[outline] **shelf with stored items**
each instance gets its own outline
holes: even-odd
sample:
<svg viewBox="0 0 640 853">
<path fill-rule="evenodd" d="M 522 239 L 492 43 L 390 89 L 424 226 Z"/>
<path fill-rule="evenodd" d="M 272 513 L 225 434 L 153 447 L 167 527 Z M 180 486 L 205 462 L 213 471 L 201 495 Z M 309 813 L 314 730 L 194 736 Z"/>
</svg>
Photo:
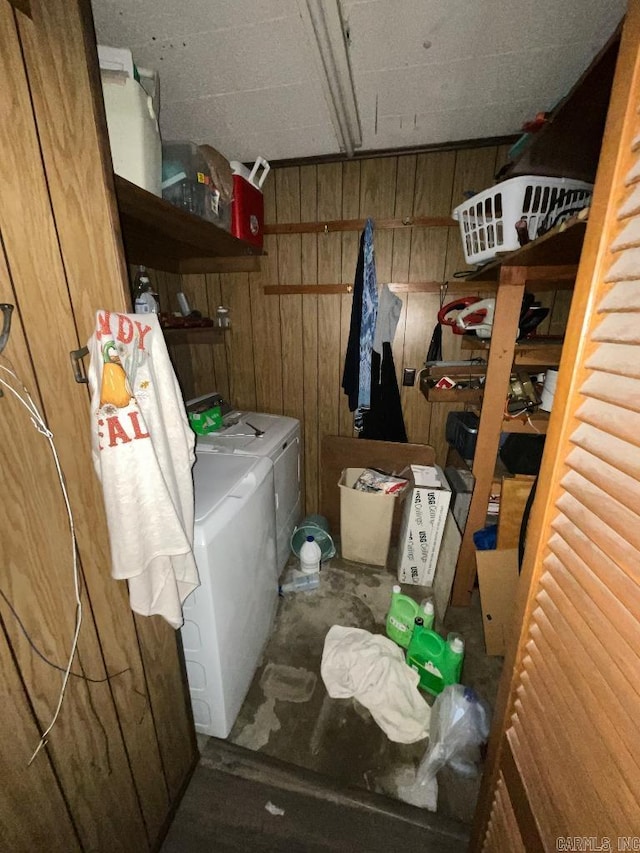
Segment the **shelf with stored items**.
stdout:
<svg viewBox="0 0 640 853">
<path fill-rule="evenodd" d="M 528 175 L 555 176 L 593 182 L 596 174 L 620 41 L 621 27 L 619 27 L 567 94 L 544 119 L 540 129 L 521 139 L 512 149 L 517 151 L 513 161 L 501 173 L 502 178 Z"/>
<path fill-rule="evenodd" d="M 534 337 L 517 342 L 514 347 L 514 364 L 522 369 L 527 365 L 531 367 L 544 365 L 552 368 L 559 364 L 562 350 L 563 338 L 559 336 L 541 336 L 534 335 Z M 476 339 L 465 336 L 462 340 L 461 349 L 467 351 L 472 351 L 486 357 L 486 353 L 490 348 L 490 341 Z"/>
<path fill-rule="evenodd" d="M 586 226 L 584 214 L 557 226 L 543 236 L 514 252 L 507 254 L 467 277 L 467 281 L 496 283 L 496 301 L 491 338 L 488 342 L 472 341 L 463 344 L 464 348 L 470 347 L 488 356 L 476 445 L 472 468 L 475 484 L 457 563 L 452 595 L 452 605 L 468 605 L 475 580 L 476 570 L 473 533 L 485 525 L 487 507 L 495 474 L 495 467 L 502 433 L 545 434 L 550 416 L 545 412 L 539 411 L 531 415 L 505 420 L 504 414 L 510 376 L 519 359 L 535 364 L 557 365 L 560 361 L 561 344 L 559 340 L 516 343 L 521 306 L 525 290 L 536 292 L 545 289 L 570 289 L 575 279 Z"/>
<path fill-rule="evenodd" d="M 205 326 L 201 327 L 163 327 L 162 330 L 167 344 L 171 346 L 185 344 L 219 344 L 224 342 L 224 329 L 214 326 Z"/>
<path fill-rule="evenodd" d="M 263 254 L 260 248 L 236 237 L 213 223 L 181 209 L 114 174 L 114 182 L 123 240 L 129 264 L 140 264 L 156 269 L 175 273 L 256 271 L 259 267 L 259 256 Z"/>
<path fill-rule="evenodd" d="M 420 391 L 429 402 L 445 402 L 478 403 L 482 400 L 483 391 L 482 386 L 486 373 L 486 362 L 482 359 L 473 359 L 466 364 L 460 363 L 435 363 L 429 364 L 421 370 L 419 378 Z M 452 382 L 456 383 L 456 387 L 436 387 L 443 379 L 448 386 Z"/>
<path fill-rule="evenodd" d="M 536 412 L 509 416 L 503 415 L 503 418 L 500 430 L 503 433 L 542 434 L 546 434 L 548 427 L 550 413 L 539 408 Z M 472 406 L 470 411 L 474 411 L 480 416 L 481 410 Z"/>
</svg>

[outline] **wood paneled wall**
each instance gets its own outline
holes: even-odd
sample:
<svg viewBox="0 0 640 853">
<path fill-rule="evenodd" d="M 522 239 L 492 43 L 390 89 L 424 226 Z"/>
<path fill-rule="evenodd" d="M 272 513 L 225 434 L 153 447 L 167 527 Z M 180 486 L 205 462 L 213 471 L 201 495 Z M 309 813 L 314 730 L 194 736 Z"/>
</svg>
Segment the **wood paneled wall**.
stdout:
<svg viewBox="0 0 640 853">
<path fill-rule="evenodd" d="M 0 0 L 0 301 L 15 305 L 11 331 L 0 365 L 14 369 L 39 406 L 53 435 L 73 514 L 83 616 L 76 655 L 57 722 L 31 765 L 29 758 L 54 714 L 74 633 L 76 609 L 69 521 L 50 448 L 16 397 L 7 388 L 0 402 L 0 654 L 3 715 L 0 743 L 0 849 L 10 851 L 144 851 L 158 848 L 173 807 L 198 757 L 177 634 L 163 619 L 138 617 L 131 611 L 125 582 L 113 580 L 102 491 L 91 461 L 91 420 L 88 388 L 74 379 L 69 353 L 88 341 L 99 307 L 127 310 L 125 268 L 114 197 L 105 122 L 97 82 L 97 60 L 88 0 L 31 0 L 31 18 Z"/>
<path fill-rule="evenodd" d="M 174 360 L 186 394 L 203 393 L 217 387 L 239 407 L 286 414 L 300 419 L 303 423 L 307 513 L 319 509 L 319 446 L 325 434 L 352 435 L 352 416 L 340 384 L 349 328 L 352 297 L 346 294 L 264 295 L 263 285 L 299 285 L 353 283 L 360 234 L 356 232 L 310 234 L 285 234 L 266 237 L 262 273 L 186 276 L 156 275 L 166 307 L 176 311 L 175 292 L 181 285 L 195 307 L 212 317 L 220 300 L 231 307 L 232 325 L 225 344 L 211 347 L 174 347 Z M 414 216 L 448 216 L 466 195 L 489 187 L 506 156 L 506 148 L 489 147 L 275 169 L 265 184 L 265 217 L 268 224 L 360 218 L 402 218 Z M 417 227 L 375 232 L 375 252 L 379 282 L 451 281 L 455 273 L 466 268 L 458 229 L 443 227 Z M 412 292 L 402 295 L 403 309 L 392 349 L 399 381 L 404 367 L 422 368 L 440 304 L 440 294 Z M 444 433 L 447 414 L 462 405 L 426 402 L 417 385 L 400 389 L 409 441 L 434 445 L 439 462 L 444 462 L 447 448 Z M 568 302 L 559 292 L 556 307 L 545 327 L 553 332 L 564 327 Z M 444 358 L 459 358 L 460 339 L 443 330 Z M 542 297 L 552 308 L 557 297 L 552 292 Z"/>
</svg>

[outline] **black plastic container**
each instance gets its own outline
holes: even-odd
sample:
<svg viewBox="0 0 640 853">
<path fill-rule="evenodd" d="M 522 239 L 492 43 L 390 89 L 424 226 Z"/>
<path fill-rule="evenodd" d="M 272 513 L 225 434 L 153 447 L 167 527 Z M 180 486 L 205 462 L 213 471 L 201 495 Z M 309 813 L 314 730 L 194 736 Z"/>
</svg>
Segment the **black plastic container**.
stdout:
<svg viewBox="0 0 640 853">
<path fill-rule="evenodd" d="M 532 435 L 510 434 L 505 440 L 500 450 L 500 457 L 511 474 L 521 474 L 534 475 L 538 473 L 540 468 L 546 436 L 542 435 L 530 436 Z"/>
<path fill-rule="evenodd" d="M 446 425 L 446 441 L 455 448 L 463 459 L 473 459 L 476 445 L 479 422 L 479 417 L 472 412 L 449 412 Z"/>
</svg>

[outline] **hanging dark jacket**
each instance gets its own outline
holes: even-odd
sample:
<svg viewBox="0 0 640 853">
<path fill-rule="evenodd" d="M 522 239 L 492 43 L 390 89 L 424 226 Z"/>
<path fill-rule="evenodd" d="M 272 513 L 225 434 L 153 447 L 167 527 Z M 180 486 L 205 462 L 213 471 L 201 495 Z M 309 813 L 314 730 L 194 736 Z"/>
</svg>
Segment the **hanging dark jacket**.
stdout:
<svg viewBox="0 0 640 853">
<path fill-rule="evenodd" d="M 362 300 L 364 284 L 364 230 L 361 235 L 355 276 L 354 281 L 352 308 L 349 334 L 342 381 L 342 387 L 348 398 L 349 410 L 354 411 L 358 408 L 359 385 L 360 351 L 360 339 L 362 315 Z"/>
<path fill-rule="evenodd" d="M 400 394 L 395 369 L 391 343 L 383 342 L 382 358 L 374 349 L 372 356 L 371 404 L 369 410 L 363 413 L 363 428 L 360 434 L 360 438 L 373 439 L 386 441 L 407 442 L 407 436 L 403 417 Z"/>
</svg>

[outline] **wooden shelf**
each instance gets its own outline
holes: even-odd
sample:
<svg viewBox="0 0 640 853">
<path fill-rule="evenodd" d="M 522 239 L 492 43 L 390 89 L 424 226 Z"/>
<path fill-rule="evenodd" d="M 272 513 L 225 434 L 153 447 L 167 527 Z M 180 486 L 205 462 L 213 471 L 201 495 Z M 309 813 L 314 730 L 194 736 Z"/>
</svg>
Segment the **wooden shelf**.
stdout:
<svg viewBox="0 0 640 853">
<path fill-rule="evenodd" d="M 173 272 L 217 272 L 217 263 L 231 259 L 245 259 L 249 269 L 254 269 L 255 257 L 262 254 L 262 250 L 252 244 L 238 239 L 212 223 L 178 208 L 114 174 L 114 180 L 123 238 L 128 262 L 132 264 L 142 264 L 157 269 Z M 234 265 L 234 272 L 243 264 L 238 260 Z M 194 269 L 194 259 L 198 268 Z"/>
<path fill-rule="evenodd" d="M 501 270 L 505 267 L 528 267 L 525 283 L 526 290 L 539 292 L 545 290 L 572 289 L 582 249 L 586 227 L 586 220 L 577 216 L 553 228 L 544 235 L 511 253 L 505 254 L 464 278 L 466 282 L 495 282 L 499 279 Z"/>
<path fill-rule="evenodd" d="M 462 384 L 477 381 L 486 375 L 486 365 L 477 364 L 470 362 L 464 365 L 442 365 L 434 364 L 428 366 L 420 372 L 419 381 L 420 391 L 427 400 L 434 403 L 441 402 L 454 403 L 481 402 L 483 394 L 483 387 L 471 388 L 467 387 L 446 389 L 439 389 L 433 386 L 439 379 L 445 376 Z"/>
<path fill-rule="evenodd" d="M 483 394 L 482 389 L 457 388 L 449 389 L 439 389 L 432 387 L 430 388 L 421 384 L 420 389 L 423 395 L 429 402 L 436 403 L 454 403 L 481 402 Z"/>
<path fill-rule="evenodd" d="M 508 433 L 531 434 L 531 435 L 542 434 L 546 434 L 548 428 L 550 413 L 540 409 L 530 415 L 529 420 L 525 416 L 521 416 L 511 419 L 502 418 L 501 432 Z M 475 410 L 476 414 L 480 414 L 479 410 Z"/>
<path fill-rule="evenodd" d="M 563 344 L 563 338 L 538 336 L 515 344 L 514 351 L 514 365 L 521 369 L 525 369 L 525 365 L 531 368 L 536 368 L 542 365 L 551 366 L 557 366 L 560 361 Z M 468 336 L 463 336 L 461 350 L 487 352 L 490 348 L 490 340 L 482 340 Z"/>
<path fill-rule="evenodd" d="M 540 364 L 549 364 L 553 353 L 548 346 L 525 341 L 520 346 L 515 344 L 524 292 L 538 293 L 545 290 L 573 289 L 583 247 L 588 211 L 585 210 L 528 244 L 471 273 L 465 280 L 472 290 L 483 290 L 483 283 L 497 282 L 495 310 L 473 472 L 475 484 L 456 567 L 451 600 L 453 605 L 469 605 L 476 573 L 473 533 L 482 526 L 486 517 L 486 505 L 495 474 L 494 465 L 502 432 L 545 433 L 550 419 L 540 411 L 531 417 L 531 423 L 521 420 L 503 421 L 503 408 L 513 364 L 523 355 L 528 361 L 541 359 Z M 563 104 L 553 113 L 551 124 L 534 139 L 521 157 L 503 176 L 526 173 L 569 176 L 589 181 L 595 175 L 616 50 L 614 39 L 595 61 L 601 67 L 595 73 L 588 71 Z M 553 362 L 560 360 L 559 345 L 556 341 Z"/>
<path fill-rule="evenodd" d="M 567 95 L 552 111 L 547 124 L 539 131 L 529 137 L 512 165 L 505 172 L 505 176 L 535 175 L 565 177 L 594 183 L 597 168 L 620 41 L 620 27 Z"/>
<path fill-rule="evenodd" d="M 522 417 L 516 419 L 506 420 L 503 421 L 502 431 L 509 433 L 532 434 L 530 435 L 542 434 L 546 434 L 549 422 L 549 413 L 539 410 L 530 416 L 530 422 Z"/>
<path fill-rule="evenodd" d="M 213 326 L 208 327 L 176 328 L 164 328 L 163 332 L 167 345 L 194 344 L 218 344 L 224 342 L 224 330 Z"/>
</svg>

